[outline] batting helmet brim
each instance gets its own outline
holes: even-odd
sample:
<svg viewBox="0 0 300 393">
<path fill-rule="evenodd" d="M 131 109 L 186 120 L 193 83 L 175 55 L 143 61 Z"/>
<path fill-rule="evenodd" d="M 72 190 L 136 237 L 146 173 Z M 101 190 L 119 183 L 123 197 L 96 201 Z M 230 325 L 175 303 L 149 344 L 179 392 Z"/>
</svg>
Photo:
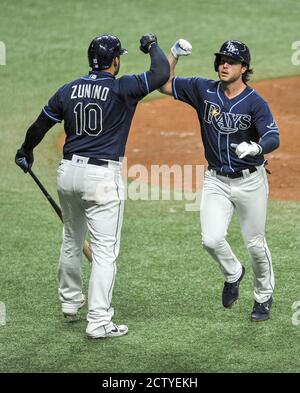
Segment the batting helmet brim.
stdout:
<svg viewBox="0 0 300 393">
<path fill-rule="evenodd" d="M 128 54 L 128 50 L 124 48 L 121 48 L 119 55 L 121 55 Z"/>
<path fill-rule="evenodd" d="M 218 71 L 218 67 L 220 63 L 221 56 L 226 56 L 231 58 L 249 67 L 249 65 L 241 56 L 225 51 L 221 51 L 223 52 L 218 52 L 213 54 L 217 57 L 215 57 L 214 66 L 214 68 L 216 72 Z"/>
<path fill-rule="evenodd" d="M 237 55 L 227 51 L 224 51 L 220 52 L 214 53 L 215 56 L 227 56 L 232 58 L 242 63 L 243 63 L 247 64 L 242 56 Z"/>
</svg>

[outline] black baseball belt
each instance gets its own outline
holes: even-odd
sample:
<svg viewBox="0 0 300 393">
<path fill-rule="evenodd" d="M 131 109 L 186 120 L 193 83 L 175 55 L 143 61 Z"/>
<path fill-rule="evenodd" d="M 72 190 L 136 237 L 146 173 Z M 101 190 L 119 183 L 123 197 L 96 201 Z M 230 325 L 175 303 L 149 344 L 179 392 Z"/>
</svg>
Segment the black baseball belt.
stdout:
<svg viewBox="0 0 300 393">
<path fill-rule="evenodd" d="M 243 177 L 244 175 L 243 171 L 248 170 L 250 174 L 251 173 L 252 173 L 258 170 L 257 169 L 256 167 L 248 167 L 250 168 L 246 168 L 239 172 L 226 173 L 216 170 L 214 170 L 216 173 L 218 175 L 234 179 Z"/>
<path fill-rule="evenodd" d="M 88 159 L 87 163 L 90 164 L 99 166 L 103 166 L 108 167 L 108 161 L 103 160 L 94 158 L 88 158 Z M 70 153 L 69 154 L 65 154 L 63 155 L 63 159 L 68 160 L 72 160 L 74 154 Z"/>
</svg>

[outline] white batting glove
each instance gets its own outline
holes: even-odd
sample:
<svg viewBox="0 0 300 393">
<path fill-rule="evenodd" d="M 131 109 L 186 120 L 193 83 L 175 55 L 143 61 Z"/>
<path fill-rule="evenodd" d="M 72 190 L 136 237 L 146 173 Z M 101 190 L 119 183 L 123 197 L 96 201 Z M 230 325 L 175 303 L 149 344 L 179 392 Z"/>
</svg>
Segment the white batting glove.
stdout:
<svg viewBox="0 0 300 393">
<path fill-rule="evenodd" d="M 251 141 L 250 143 L 244 142 L 237 144 L 232 143 L 231 146 L 231 147 L 235 148 L 235 152 L 240 159 L 241 159 L 248 155 L 253 156 L 254 156 L 258 155 L 262 153 L 262 147 L 258 144 L 254 142 Z"/>
<path fill-rule="evenodd" d="M 177 60 L 179 56 L 187 56 L 191 54 L 192 50 L 192 46 L 187 40 L 180 38 L 182 39 L 177 40 L 172 47 L 171 50 L 172 54 Z"/>
</svg>

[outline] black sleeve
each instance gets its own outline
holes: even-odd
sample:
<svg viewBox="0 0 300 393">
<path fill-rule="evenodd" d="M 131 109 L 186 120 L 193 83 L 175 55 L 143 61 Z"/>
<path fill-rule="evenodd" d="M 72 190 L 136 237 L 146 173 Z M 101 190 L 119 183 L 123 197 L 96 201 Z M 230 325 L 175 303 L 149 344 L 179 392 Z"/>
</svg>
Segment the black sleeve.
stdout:
<svg viewBox="0 0 300 393">
<path fill-rule="evenodd" d="M 120 96 L 127 100 L 128 98 L 136 101 L 140 100 L 148 94 L 157 89 L 167 82 L 169 78 L 170 70 L 170 66 L 167 58 L 164 53 L 157 44 L 152 44 L 150 51 L 151 64 L 149 70 L 141 74 L 129 75 L 122 76 L 119 80 L 119 86 L 116 93 Z"/>
<path fill-rule="evenodd" d="M 157 89 L 163 85 L 168 81 L 170 74 L 170 66 L 167 58 L 161 48 L 157 44 L 153 44 L 150 49 L 150 53 L 151 61 L 150 70 L 146 72 L 146 76 L 148 81 L 149 91 L 153 91 Z"/>
<path fill-rule="evenodd" d="M 56 122 L 48 117 L 47 118 L 46 114 L 42 111 L 36 120 L 29 128 L 26 133 L 25 140 L 22 146 L 26 151 L 30 151 L 34 149 L 41 141 L 46 133 L 52 126 L 56 124 Z"/>
</svg>

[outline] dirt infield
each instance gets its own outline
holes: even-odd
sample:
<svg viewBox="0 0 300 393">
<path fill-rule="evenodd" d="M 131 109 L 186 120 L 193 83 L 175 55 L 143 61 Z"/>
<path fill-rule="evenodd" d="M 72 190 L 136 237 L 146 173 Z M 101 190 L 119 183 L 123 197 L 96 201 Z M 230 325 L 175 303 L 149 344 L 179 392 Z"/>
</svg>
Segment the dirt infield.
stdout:
<svg viewBox="0 0 300 393">
<path fill-rule="evenodd" d="M 196 112 L 188 105 L 168 97 L 138 105 L 128 142 L 126 152 L 129 166 L 135 164 L 142 164 L 148 167 L 152 164 L 166 164 L 170 165 L 177 164 L 206 164 L 203 153 L 203 149 Z M 269 177 L 270 187 L 270 197 L 275 199 L 300 200 L 300 85 L 300 78 L 293 77 L 255 83 L 251 84 L 268 102 L 279 126 L 281 138 L 281 145 L 278 150 L 266 156 L 269 162 L 269 168 L 272 173 Z"/>
</svg>

